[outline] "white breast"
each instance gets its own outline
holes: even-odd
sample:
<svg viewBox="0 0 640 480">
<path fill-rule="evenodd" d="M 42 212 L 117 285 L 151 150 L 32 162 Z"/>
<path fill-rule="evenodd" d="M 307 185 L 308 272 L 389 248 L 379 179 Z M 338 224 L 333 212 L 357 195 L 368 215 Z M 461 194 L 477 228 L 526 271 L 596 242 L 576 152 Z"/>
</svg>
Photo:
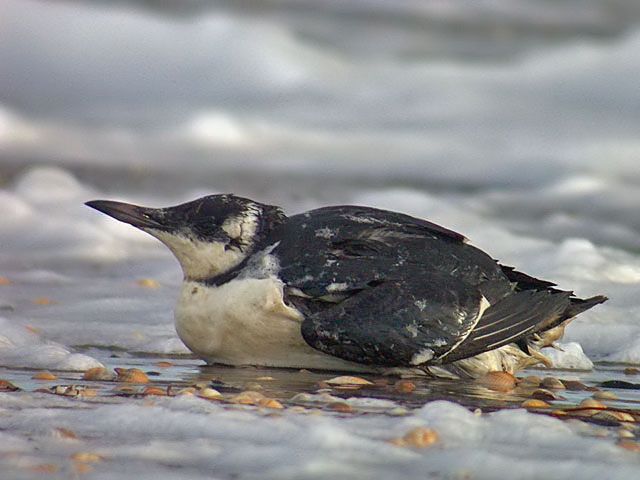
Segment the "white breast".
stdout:
<svg viewBox="0 0 640 480">
<path fill-rule="evenodd" d="M 284 304 L 282 283 L 273 277 L 262 279 L 248 278 L 232 280 L 220 286 L 206 286 L 197 282 L 185 281 L 175 310 L 175 324 L 178 335 L 189 349 L 208 362 L 235 365 L 245 364 L 282 367 L 360 370 L 367 368 L 322 353 L 308 346 L 301 335 L 300 329 L 303 318 L 300 312 Z"/>
</svg>

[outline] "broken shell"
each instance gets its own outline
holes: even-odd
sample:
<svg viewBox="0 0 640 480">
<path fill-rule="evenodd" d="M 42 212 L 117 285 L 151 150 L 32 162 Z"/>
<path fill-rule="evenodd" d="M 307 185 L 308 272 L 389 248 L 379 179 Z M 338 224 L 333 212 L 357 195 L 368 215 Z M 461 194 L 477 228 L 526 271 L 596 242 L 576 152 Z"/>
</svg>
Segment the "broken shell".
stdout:
<svg viewBox="0 0 640 480">
<path fill-rule="evenodd" d="M 146 374 L 137 368 L 131 368 L 127 369 L 123 368 L 116 368 L 115 371 L 117 375 L 116 381 L 120 382 L 133 383 L 148 383 L 150 382 Z"/>
<path fill-rule="evenodd" d="M 32 379 L 41 380 L 54 380 L 58 378 L 50 372 L 48 371 L 38 371 L 40 372 L 36 372 L 33 376 Z"/>
<path fill-rule="evenodd" d="M 87 463 L 97 462 L 103 460 L 103 457 L 97 454 L 89 452 L 76 452 L 69 457 L 75 461 Z"/>
<path fill-rule="evenodd" d="M 579 381 L 575 380 L 562 380 L 562 382 L 567 390 L 577 391 L 581 391 L 587 389 L 586 385 Z"/>
<path fill-rule="evenodd" d="M 339 376 L 325 381 L 325 383 L 332 385 L 373 385 L 373 383 L 365 379 L 359 377 L 351 376 Z"/>
<path fill-rule="evenodd" d="M 80 473 L 86 473 L 92 470 L 93 468 L 92 466 L 86 463 L 75 463 L 74 466 L 75 470 Z"/>
<path fill-rule="evenodd" d="M 89 369 L 84 372 L 82 379 L 85 380 L 111 380 L 116 377 L 116 373 L 103 367 L 95 367 Z"/>
<path fill-rule="evenodd" d="M 245 391 L 229 399 L 230 402 L 235 403 L 249 405 L 255 405 L 259 404 L 259 402 L 265 398 L 263 394 L 255 391 Z"/>
<path fill-rule="evenodd" d="M 278 401 L 272 398 L 263 398 L 259 403 L 260 406 L 270 408 L 276 409 L 280 409 L 284 408 L 282 404 Z"/>
<path fill-rule="evenodd" d="M 162 396 L 166 396 L 166 391 L 158 387 L 151 385 L 145 388 L 142 393 L 145 396 L 155 395 Z"/>
<path fill-rule="evenodd" d="M 75 432 L 69 429 L 61 427 L 58 427 L 53 430 L 54 436 L 57 436 L 61 438 L 70 439 L 76 439 L 78 438 Z"/>
<path fill-rule="evenodd" d="M 551 406 L 546 402 L 542 400 L 538 399 L 528 399 L 524 401 L 523 401 L 521 405 L 522 407 L 527 408 L 543 408 Z"/>
<path fill-rule="evenodd" d="M 11 282 L 8 278 L 0 276 L 0 284 L 4 285 L 8 285 L 12 283 Z"/>
<path fill-rule="evenodd" d="M 552 392 L 548 390 L 542 389 L 537 389 L 531 394 L 531 398 L 535 399 L 548 401 L 549 400 L 554 400 L 558 398 L 557 395 Z"/>
<path fill-rule="evenodd" d="M 141 279 L 136 282 L 140 286 L 148 288 L 153 288 L 158 287 L 161 285 L 156 280 L 145 278 L 146 279 Z"/>
<path fill-rule="evenodd" d="M 492 371 L 476 379 L 475 382 L 489 389 L 504 392 L 511 390 L 515 387 L 515 377 L 510 373 L 502 371 Z"/>
<path fill-rule="evenodd" d="M 92 389 L 88 388 L 81 388 L 83 389 L 78 389 L 78 395 L 81 396 L 97 396 L 97 392 Z"/>
<path fill-rule="evenodd" d="M 355 410 L 348 404 L 344 402 L 334 402 L 327 405 L 328 408 L 334 410 L 342 412 L 351 412 Z"/>
<path fill-rule="evenodd" d="M 631 451 L 640 451 L 640 444 L 634 441 L 627 439 L 621 439 L 616 442 L 616 445 Z"/>
<path fill-rule="evenodd" d="M 536 387 L 540 385 L 541 381 L 540 377 L 534 375 L 530 375 L 530 376 L 523 377 L 523 378 L 519 380 L 518 385 L 527 386 L 534 386 Z"/>
<path fill-rule="evenodd" d="M 626 412 L 618 411 L 614 411 L 608 410 L 607 413 L 608 413 L 612 416 L 618 420 L 622 422 L 634 422 L 634 417 L 630 414 Z"/>
<path fill-rule="evenodd" d="M 262 376 L 264 377 L 259 377 L 254 380 L 258 381 L 274 381 L 275 379 L 274 377 L 268 376 Z"/>
<path fill-rule="evenodd" d="M 155 366 L 162 367 L 171 367 L 173 364 L 171 362 L 165 361 L 158 361 L 154 363 Z"/>
<path fill-rule="evenodd" d="M 416 387 L 414 383 L 408 380 L 399 380 L 399 381 L 395 383 L 393 387 L 394 391 L 401 393 L 410 393 L 414 391 Z"/>
<path fill-rule="evenodd" d="M 206 387 L 199 391 L 198 390 L 197 396 L 202 398 L 209 399 L 217 399 L 223 396 L 222 395 L 219 391 L 209 387 Z"/>
<path fill-rule="evenodd" d="M 196 389 L 193 387 L 187 387 L 178 391 L 178 395 L 195 395 L 196 393 Z"/>
<path fill-rule="evenodd" d="M 564 384 L 558 379 L 554 377 L 546 377 L 541 381 L 540 385 L 541 387 L 551 389 L 564 389 L 566 388 Z"/>
<path fill-rule="evenodd" d="M 591 396 L 595 399 L 605 399 L 612 400 L 617 398 L 616 394 L 612 392 L 604 391 L 600 390 L 602 391 L 593 392 L 595 393 Z"/>
<path fill-rule="evenodd" d="M 37 304 L 41 304 L 43 305 L 52 303 L 52 300 L 46 297 L 40 297 L 32 300 L 31 299 L 31 303 Z"/>
<path fill-rule="evenodd" d="M 12 392 L 21 390 L 21 389 L 10 382 L 6 380 L 2 379 L 0 379 L 0 392 Z"/>
<path fill-rule="evenodd" d="M 583 416 L 591 416 L 596 414 L 607 407 L 601 402 L 592 398 L 584 398 L 577 407 L 582 408 L 589 408 L 587 409 L 574 412 L 578 415 Z"/>
<path fill-rule="evenodd" d="M 624 438 L 632 438 L 636 436 L 632 433 L 632 432 L 625 428 L 621 427 L 617 429 L 616 428 L 616 432 L 619 437 Z"/>
<path fill-rule="evenodd" d="M 399 446 L 404 446 L 420 448 L 424 448 L 428 447 L 437 441 L 439 437 L 437 432 L 433 429 L 422 426 L 420 426 L 411 430 L 402 437 L 400 438 L 394 438 L 390 440 L 392 444 Z"/>
</svg>

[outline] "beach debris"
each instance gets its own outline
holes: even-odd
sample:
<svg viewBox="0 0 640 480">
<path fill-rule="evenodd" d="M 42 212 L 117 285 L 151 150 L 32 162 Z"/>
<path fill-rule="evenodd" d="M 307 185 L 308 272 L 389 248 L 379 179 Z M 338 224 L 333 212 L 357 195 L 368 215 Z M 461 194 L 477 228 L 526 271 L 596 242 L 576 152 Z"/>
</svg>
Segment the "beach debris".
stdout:
<svg viewBox="0 0 640 480">
<path fill-rule="evenodd" d="M 72 454 L 71 453 L 70 458 L 75 461 L 85 463 L 92 463 L 100 461 L 104 459 L 102 456 L 91 452 L 76 452 Z"/>
<path fill-rule="evenodd" d="M 616 394 L 612 392 L 606 391 L 601 390 L 601 391 L 594 392 L 592 396 L 594 399 L 603 400 L 613 400 L 617 398 Z"/>
<path fill-rule="evenodd" d="M 222 397 L 222 394 L 217 390 L 209 387 L 205 387 L 198 391 L 197 394 L 198 397 L 208 399 L 218 399 Z"/>
<path fill-rule="evenodd" d="M 324 383 L 331 385 L 373 385 L 373 383 L 365 379 L 359 377 L 351 376 L 340 376 L 324 381 Z"/>
<path fill-rule="evenodd" d="M 160 396 L 165 396 L 168 394 L 165 390 L 153 385 L 149 385 L 142 391 L 142 395 L 145 396 L 149 396 L 153 395 Z"/>
<path fill-rule="evenodd" d="M 640 451 L 640 444 L 632 440 L 626 439 L 621 439 L 616 442 L 616 446 L 617 445 L 627 450 L 634 451 Z"/>
<path fill-rule="evenodd" d="M 435 430 L 424 426 L 419 426 L 412 429 L 403 436 L 398 438 L 393 438 L 388 441 L 394 445 L 402 447 L 426 448 L 434 444 L 438 440 L 439 436 Z"/>
<path fill-rule="evenodd" d="M 414 383 L 410 381 L 405 379 L 402 379 L 398 381 L 393 385 L 393 390 L 400 393 L 410 393 L 414 391 L 416 387 Z"/>
<path fill-rule="evenodd" d="M 150 382 L 146 374 L 139 369 L 134 367 L 135 368 L 116 368 L 114 369 L 117 375 L 116 381 L 120 382 L 133 383 L 148 383 Z"/>
<path fill-rule="evenodd" d="M 163 367 L 170 367 L 174 365 L 170 362 L 166 361 L 158 361 L 153 363 L 154 366 Z"/>
<path fill-rule="evenodd" d="M 265 397 L 261 392 L 247 390 L 242 392 L 241 393 L 230 398 L 229 401 L 233 403 L 248 405 L 258 405 Z"/>
<path fill-rule="evenodd" d="M 506 392 L 511 390 L 515 387 L 516 379 L 512 374 L 502 371 L 492 371 L 475 380 L 476 383 L 489 389 L 502 392 Z"/>
<path fill-rule="evenodd" d="M 112 380 L 116 378 L 116 373 L 103 367 L 94 367 L 85 371 L 83 375 L 82 380 L 92 380 L 99 381 L 108 380 Z"/>
<path fill-rule="evenodd" d="M 535 399 L 528 399 L 522 402 L 521 406 L 525 408 L 546 408 L 551 406 L 546 402 L 547 401 L 533 398 Z"/>
<path fill-rule="evenodd" d="M 20 391 L 21 389 L 10 382 L 8 380 L 0 379 L 0 392 L 11 392 Z"/>
<path fill-rule="evenodd" d="M 564 389 L 566 388 L 563 382 L 558 379 L 554 377 L 546 377 L 541 380 L 540 386 L 547 389 Z"/>
<path fill-rule="evenodd" d="M 591 416 L 607 408 L 604 404 L 598 400 L 591 398 L 585 398 L 579 403 L 578 408 L 582 409 L 575 412 L 577 415 L 584 416 Z"/>
</svg>

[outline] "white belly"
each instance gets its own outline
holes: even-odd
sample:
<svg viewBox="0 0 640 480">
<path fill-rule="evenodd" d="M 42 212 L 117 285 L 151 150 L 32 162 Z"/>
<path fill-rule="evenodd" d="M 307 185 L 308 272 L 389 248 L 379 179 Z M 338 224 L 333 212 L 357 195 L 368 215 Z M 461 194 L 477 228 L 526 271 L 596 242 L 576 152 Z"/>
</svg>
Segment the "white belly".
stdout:
<svg viewBox="0 0 640 480">
<path fill-rule="evenodd" d="M 275 278 L 234 280 L 217 287 L 208 287 L 196 282 L 185 281 L 175 309 L 175 324 L 178 335 L 188 348 L 209 363 L 220 363 L 232 365 L 256 365 L 286 367 L 350 370 L 366 370 L 367 366 L 351 363 L 325 354 L 310 347 L 301 336 L 300 329 L 303 318 L 300 312 L 284 303 L 281 282 Z"/>
</svg>

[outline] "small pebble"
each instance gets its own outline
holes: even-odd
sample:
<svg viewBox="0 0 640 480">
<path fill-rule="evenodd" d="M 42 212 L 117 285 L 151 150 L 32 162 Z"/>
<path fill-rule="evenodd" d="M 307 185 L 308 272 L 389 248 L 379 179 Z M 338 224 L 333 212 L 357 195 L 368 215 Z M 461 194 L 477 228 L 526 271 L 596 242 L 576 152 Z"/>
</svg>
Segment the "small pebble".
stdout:
<svg viewBox="0 0 640 480">
<path fill-rule="evenodd" d="M 425 448 L 430 446 L 438 440 L 438 433 L 433 429 L 421 426 L 411 430 L 401 438 L 394 438 L 390 440 L 391 443 L 397 446 L 421 448 Z"/>
<path fill-rule="evenodd" d="M 635 436 L 632 432 L 625 428 L 621 427 L 617 429 L 616 428 L 616 432 L 619 437 L 624 438 L 634 438 Z"/>
<path fill-rule="evenodd" d="M 634 451 L 640 451 L 640 444 L 634 441 L 627 439 L 621 439 L 616 442 L 616 446 L 617 445 L 627 450 Z"/>
<path fill-rule="evenodd" d="M 282 409 L 284 408 L 282 404 L 279 401 L 272 398 L 263 398 L 259 403 L 260 406 L 268 408 L 277 409 Z"/>
<path fill-rule="evenodd" d="M 103 457 L 97 454 L 89 452 L 77 452 L 70 455 L 70 458 L 75 461 L 86 463 L 90 463 L 97 462 L 103 460 Z"/>
<path fill-rule="evenodd" d="M 554 377 L 545 377 L 541 382 L 540 386 L 544 388 L 553 389 L 564 389 L 566 388 L 564 384 L 558 379 Z"/>
<path fill-rule="evenodd" d="M 170 367 L 174 365 L 170 362 L 166 361 L 158 361 L 154 363 L 154 366 L 163 367 Z"/>
<path fill-rule="evenodd" d="M 117 375 L 116 381 L 120 382 L 131 383 L 149 383 L 149 380 L 146 374 L 137 368 L 131 368 L 127 369 L 123 368 L 116 368 L 115 371 Z"/>
<path fill-rule="evenodd" d="M 600 391 L 594 392 L 592 396 L 594 399 L 607 400 L 612 400 L 617 398 L 616 394 L 612 392 L 604 391 Z"/>
<path fill-rule="evenodd" d="M 502 371 L 492 371 L 483 376 L 476 379 L 476 383 L 494 391 L 506 392 L 512 390 L 515 386 L 515 377 L 510 373 Z"/>
<path fill-rule="evenodd" d="M 40 372 L 36 372 L 33 376 L 32 379 L 41 380 L 54 380 L 58 378 L 50 372 L 48 371 L 38 371 Z"/>
<path fill-rule="evenodd" d="M 96 391 L 92 389 L 88 388 L 80 388 L 82 389 L 78 389 L 78 395 L 81 396 L 96 396 L 98 395 Z"/>
<path fill-rule="evenodd" d="M 540 385 L 541 381 L 540 377 L 532 375 L 521 378 L 518 382 L 518 385 L 536 387 Z"/>
<path fill-rule="evenodd" d="M 197 390 L 193 387 L 187 387 L 178 391 L 178 395 L 195 395 Z"/>
<path fill-rule="evenodd" d="M 258 405 L 260 401 L 261 401 L 265 398 L 263 394 L 255 391 L 245 391 L 235 396 L 230 398 L 229 401 L 233 403 L 249 405 Z"/>
<path fill-rule="evenodd" d="M 116 373 L 103 367 L 96 367 L 88 369 L 84 373 L 82 379 L 85 380 L 111 380 L 116 377 Z"/>
<path fill-rule="evenodd" d="M 633 367 L 628 367 L 624 369 L 624 373 L 627 375 L 636 375 L 640 373 L 640 369 Z"/>
<path fill-rule="evenodd" d="M 80 473 L 86 473 L 92 470 L 93 468 L 92 466 L 86 463 L 75 463 L 74 466 L 75 470 Z"/>
<path fill-rule="evenodd" d="M 8 278 L 1 276 L 0 277 L 0 285 L 7 285 L 11 284 L 11 282 Z"/>
<path fill-rule="evenodd" d="M 78 438 L 75 432 L 69 429 L 61 427 L 59 427 L 54 429 L 54 435 L 60 437 L 60 438 L 71 439 L 76 439 Z"/>
<path fill-rule="evenodd" d="M 252 391 L 259 390 L 263 390 L 264 388 L 261 384 L 254 382 L 247 382 L 245 385 L 246 390 L 254 390 Z"/>
<path fill-rule="evenodd" d="M 591 398 L 584 398 L 577 407 L 582 408 L 590 408 L 588 409 L 582 410 L 575 412 L 577 415 L 584 416 L 591 416 L 596 414 L 607 407 L 601 402 L 595 399 Z"/>
<path fill-rule="evenodd" d="M 552 392 L 548 390 L 542 389 L 537 389 L 531 394 L 531 398 L 548 401 L 549 400 L 555 400 L 558 398 L 557 395 Z"/>
<path fill-rule="evenodd" d="M 142 395 L 147 396 L 154 395 L 161 396 L 165 396 L 167 395 L 166 391 L 158 387 L 151 385 L 149 386 L 148 386 L 143 390 Z"/>
<path fill-rule="evenodd" d="M 12 392 L 21 390 L 21 389 L 10 382 L 6 380 L 2 379 L 0 379 L 0 392 Z"/>
<path fill-rule="evenodd" d="M 408 380 L 400 380 L 394 384 L 393 389 L 395 391 L 401 393 L 410 393 L 414 391 L 416 387 L 414 383 Z"/>
<path fill-rule="evenodd" d="M 50 304 L 54 301 L 46 297 L 40 297 L 32 300 L 31 299 L 31 303 L 38 304 L 43 304 L 41 305 Z"/>
<path fill-rule="evenodd" d="M 562 380 L 562 382 L 567 390 L 577 391 L 581 391 L 586 389 L 586 385 L 579 381 L 575 380 Z"/>
<path fill-rule="evenodd" d="M 324 381 L 330 385 L 373 385 L 373 383 L 365 379 L 359 377 L 351 376 L 340 376 Z"/>
<path fill-rule="evenodd" d="M 328 408 L 334 410 L 344 412 L 352 412 L 354 409 L 348 404 L 344 402 L 334 402 L 327 405 Z"/>
<path fill-rule="evenodd" d="M 522 407 L 527 408 L 543 408 L 551 406 L 546 402 L 542 400 L 538 399 L 528 399 L 524 401 L 523 401 L 521 405 Z"/>
<path fill-rule="evenodd" d="M 145 278 L 146 279 L 142 279 L 138 280 L 137 284 L 140 286 L 147 288 L 152 288 L 159 287 L 160 285 L 156 280 Z"/>
<path fill-rule="evenodd" d="M 223 396 L 222 395 L 219 391 L 209 387 L 206 387 L 197 392 L 197 396 L 202 398 L 209 399 L 217 399 Z"/>
<path fill-rule="evenodd" d="M 274 377 L 268 376 L 262 376 L 264 377 L 259 377 L 254 380 L 258 381 L 274 381 L 275 379 Z"/>
</svg>

